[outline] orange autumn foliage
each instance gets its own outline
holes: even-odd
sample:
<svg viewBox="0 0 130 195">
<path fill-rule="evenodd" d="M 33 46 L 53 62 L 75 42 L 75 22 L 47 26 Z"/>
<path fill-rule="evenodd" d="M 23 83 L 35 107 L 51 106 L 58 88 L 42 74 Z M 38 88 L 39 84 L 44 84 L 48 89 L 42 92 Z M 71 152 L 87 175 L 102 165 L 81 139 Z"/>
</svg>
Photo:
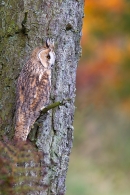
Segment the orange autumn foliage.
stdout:
<svg viewBox="0 0 130 195">
<path fill-rule="evenodd" d="M 100 99 L 101 103 L 103 98 L 107 100 L 116 96 L 120 101 L 117 102 L 121 108 L 126 107 L 127 102 L 129 102 L 130 98 L 130 87 L 128 86 L 130 83 L 130 77 L 128 74 L 128 70 L 130 70 L 130 59 L 129 55 L 130 49 L 130 38 L 128 29 L 130 18 L 130 13 L 128 12 L 129 2 L 125 0 L 90 0 L 86 0 L 85 3 L 85 15 L 83 27 L 83 34 L 81 43 L 83 48 L 83 54 L 82 59 L 78 68 L 77 81 L 77 86 L 78 90 L 77 93 L 82 91 L 86 92 L 86 96 L 93 97 L 95 91 L 102 95 L 103 92 L 103 97 Z M 130 104 L 128 103 L 128 107 L 130 108 Z"/>
</svg>

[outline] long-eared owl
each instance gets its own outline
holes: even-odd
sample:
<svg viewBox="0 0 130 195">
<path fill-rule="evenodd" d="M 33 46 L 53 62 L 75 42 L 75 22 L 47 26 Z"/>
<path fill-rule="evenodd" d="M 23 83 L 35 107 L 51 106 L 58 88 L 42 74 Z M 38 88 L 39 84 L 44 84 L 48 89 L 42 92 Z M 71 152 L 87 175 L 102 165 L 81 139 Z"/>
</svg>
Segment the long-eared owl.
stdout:
<svg viewBox="0 0 130 195">
<path fill-rule="evenodd" d="M 31 56 L 29 60 L 25 65 L 22 70 L 19 76 L 17 81 L 16 94 L 16 102 L 15 123 L 15 134 L 14 138 L 17 140 L 21 140 L 26 141 L 28 135 L 30 131 L 32 126 L 40 114 L 40 111 L 49 103 L 49 99 L 51 87 L 51 69 L 55 62 L 54 43 L 51 39 L 47 39 L 46 41 L 46 45 L 42 47 L 37 48 L 33 51 Z"/>
</svg>

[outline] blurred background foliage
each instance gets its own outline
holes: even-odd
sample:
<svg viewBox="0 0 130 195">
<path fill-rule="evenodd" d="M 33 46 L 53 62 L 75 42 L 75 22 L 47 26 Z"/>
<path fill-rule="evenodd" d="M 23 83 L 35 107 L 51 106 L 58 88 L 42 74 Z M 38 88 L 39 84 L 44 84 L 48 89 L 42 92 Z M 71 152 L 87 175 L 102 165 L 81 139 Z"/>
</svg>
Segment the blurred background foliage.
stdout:
<svg viewBox="0 0 130 195">
<path fill-rule="evenodd" d="M 85 16 L 83 26 L 83 34 L 81 42 L 83 53 L 78 67 L 77 76 L 77 86 L 76 109 L 74 125 L 75 127 L 74 138 L 74 146 L 71 153 L 69 169 L 67 180 L 67 195 L 130 195 L 130 187 L 129 183 L 130 177 L 130 101 L 130 0 L 85 0 Z"/>
</svg>

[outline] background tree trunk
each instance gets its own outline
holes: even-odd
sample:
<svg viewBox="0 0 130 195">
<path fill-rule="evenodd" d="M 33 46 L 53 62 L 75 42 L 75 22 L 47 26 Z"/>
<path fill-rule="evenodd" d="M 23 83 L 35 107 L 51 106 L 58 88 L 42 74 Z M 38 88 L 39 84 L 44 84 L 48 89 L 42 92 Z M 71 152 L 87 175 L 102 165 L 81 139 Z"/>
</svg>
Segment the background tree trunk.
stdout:
<svg viewBox="0 0 130 195">
<path fill-rule="evenodd" d="M 1 12 L 0 21 L 1 28 L 0 35 L 0 51 L 1 55 L 0 60 L 0 111 L 0 135 L 5 134 L 12 137 L 14 109 L 15 107 L 15 91 L 16 81 L 20 71 L 25 62 L 27 61 L 32 50 L 37 46 L 42 45 L 42 40 L 46 40 L 47 37 L 53 38 L 55 42 L 56 62 L 52 72 L 52 88 L 51 92 L 50 103 L 63 100 L 70 99 L 65 105 L 57 107 L 41 117 L 41 124 L 38 130 L 38 135 L 36 143 L 39 149 L 43 151 L 44 156 L 42 160 L 42 164 L 44 167 L 44 176 L 42 181 L 46 188 L 41 194 L 56 194 L 61 195 L 65 193 L 65 183 L 70 151 L 72 146 L 73 134 L 73 123 L 74 115 L 75 85 L 77 65 L 81 51 L 80 44 L 81 30 L 82 26 L 83 8 L 84 0 L 55 0 L 57 1 L 50 0 L 46 1 L 44 0 L 5 0 L 0 2 L 0 8 Z"/>
</svg>

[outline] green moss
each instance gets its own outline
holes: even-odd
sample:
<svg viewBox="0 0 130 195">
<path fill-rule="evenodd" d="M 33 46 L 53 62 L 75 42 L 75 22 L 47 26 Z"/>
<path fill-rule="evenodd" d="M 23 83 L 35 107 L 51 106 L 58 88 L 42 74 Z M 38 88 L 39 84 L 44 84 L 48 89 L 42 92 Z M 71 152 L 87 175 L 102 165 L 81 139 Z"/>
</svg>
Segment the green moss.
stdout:
<svg viewBox="0 0 130 195">
<path fill-rule="evenodd" d="M 6 35 L 8 36 L 12 36 L 16 33 L 19 32 L 19 28 L 18 27 L 14 22 L 15 21 L 12 21 L 9 27 L 8 26 L 6 33 L 7 31 Z"/>
<path fill-rule="evenodd" d="M 16 13 L 12 14 L 12 10 L 5 8 L 6 10 L 4 16 L 3 14 L 3 19 L 5 26 L 2 26 L 2 29 L 0 35 L 2 35 L 0 41 L 1 41 L 0 48 L 1 55 L 0 62 L 1 66 L 0 67 L 0 114 L 0 137 L 5 134 L 9 134 L 9 137 L 12 137 L 14 133 L 13 126 L 13 121 L 15 102 L 15 81 L 20 70 L 19 68 L 20 66 L 19 62 L 21 58 L 22 59 L 23 59 L 23 55 L 22 51 L 24 50 L 26 42 L 26 37 L 22 35 L 22 33 L 16 34 L 19 30 L 19 28 L 17 24 L 17 20 Z M 12 16 L 15 19 L 11 20 Z"/>
</svg>

